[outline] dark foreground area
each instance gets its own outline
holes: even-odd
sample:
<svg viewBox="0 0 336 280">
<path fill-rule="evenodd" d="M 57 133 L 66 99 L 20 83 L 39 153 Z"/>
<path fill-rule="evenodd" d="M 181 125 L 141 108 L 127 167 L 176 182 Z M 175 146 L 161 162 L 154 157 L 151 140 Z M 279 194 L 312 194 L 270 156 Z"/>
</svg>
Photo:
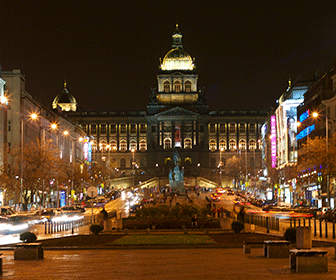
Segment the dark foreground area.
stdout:
<svg viewBox="0 0 336 280">
<path fill-rule="evenodd" d="M 44 260 L 38 261 L 13 261 L 13 251 L 3 251 L 4 264 L 3 265 L 4 271 L 2 279 L 36 280 L 41 279 L 79 279 L 150 280 L 154 279 L 167 280 L 177 279 L 187 280 L 191 279 L 200 280 L 208 279 L 235 280 L 256 279 L 260 280 L 297 279 L 313 280 L 320 279 L 336 279 L 336 262 L 333 258 L 333 252 L 329 248 L 329 272 L 322 274 L 296 274 L 289 271 L 288 259 L 264 259 L 262 249 L 254 249 L 250 257 L 244 256 L 241 249 L 191 249 L 117 250 L 46 250 Z"/>
</svg>

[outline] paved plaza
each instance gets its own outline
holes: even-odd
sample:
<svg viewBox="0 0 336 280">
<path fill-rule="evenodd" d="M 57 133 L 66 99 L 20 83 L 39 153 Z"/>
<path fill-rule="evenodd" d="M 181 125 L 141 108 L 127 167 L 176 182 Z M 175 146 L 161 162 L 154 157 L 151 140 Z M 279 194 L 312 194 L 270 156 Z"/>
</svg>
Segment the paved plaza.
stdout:
<svg viewBox="0 0 336 280">
<path fill-rule="evenodd" d="M 41 261 L 14 261 L 12 251 L 3 251 L 3 267 L 4 271 L 2 279 L 36 280 L 41 279 L 112 279 L 116 280 L 123 279 L 141 280 L 156 279 L 181 279 L 185 280 L 206 279 L 236 280 L 251 279 L 266 280 L 275 279 L 303 279 L 307 280 L 330 279 L 336 279 L 336 262 L 333 258 L 335 253 L 329 248 L 329 272 L 322 274 L 302 274 L 290 273 L 288 266 L 288 259 L 266 259 L 262 257 L 262 249 L 254 249 L 251 256 L 247 257 L 242 254 L 242 249 L 171 249 L 163 250 L 159 249 L 115 250 L 67 250 L 45 251 L 45 259 Z"/>
</svg>

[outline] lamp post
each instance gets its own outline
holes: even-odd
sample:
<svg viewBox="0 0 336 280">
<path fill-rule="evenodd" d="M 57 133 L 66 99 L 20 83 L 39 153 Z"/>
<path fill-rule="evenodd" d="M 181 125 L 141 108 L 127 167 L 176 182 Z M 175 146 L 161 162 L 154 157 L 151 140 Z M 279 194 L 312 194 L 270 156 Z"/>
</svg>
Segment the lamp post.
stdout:
<svg viewBox="0 0 336 280">
<path fill-rule="evenodd" d="M 220 147 L 220 161 L 219 165 L 220 179 L 220 186 L 222 186 L 222 164 L 223 166 L 222 157 L 222 153 L 224 150 L 224 148 L 222 147 Z"/>
<path fill-rule="evenodd" d="M 21 129 L 21 143 L 20 160 L 21 164 L 20 169 L 20 190 L 19 203 L 22 203 L 23 185 L 24 168 L 23 166 L 24 158 L 23 154 L 24 144 L 24 116 L 22 113 L 20 122 L 21 121 L 20 125 Z M 31 121 L 35 121 L 39 119 L 39 115 L 37 113 L 33 112 L 29 114 L 29 118 Z"/>
<path fill-rule="evenodd" d="M 131 149 L 132 155 L 132 167 L 133 181 L 132 179 L 133 183 L 132 185 L 133 185 L 134 188 L 135 180 L 135 168 L 134 170 L 135 164 L 134 159 L 135 153 L 135 149 L 133 148 Z"/>
</svg>

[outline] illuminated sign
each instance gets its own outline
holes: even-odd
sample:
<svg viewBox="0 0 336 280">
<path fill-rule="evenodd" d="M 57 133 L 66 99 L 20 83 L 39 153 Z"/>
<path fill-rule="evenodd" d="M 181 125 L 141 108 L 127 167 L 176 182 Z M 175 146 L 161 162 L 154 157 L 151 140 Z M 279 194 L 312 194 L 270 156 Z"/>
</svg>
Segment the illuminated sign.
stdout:
<svg viewBox="0 0 336 280">
<path fill-rule="evenodd" d="M 92 148 L 92 146 L 89 138 L 87 137 L 86 136 L 83 140 L 83 146 L 84 160 L 89 161 L 87 162 L 91 162 Z"/>
<path fill-rule="evenodd" d="M 310 114 L 310 110 L 308 108 L 308 110 L 301 114 L 299 118 L 300 122 L 302 122 L 306 120 L 308 117 L 309 119 Z"/>
<path fill-rule="evenodd" d="M 271 164 L 272 168 L 275 168 L 276 166 L 276 118 L 274 114 L 272 117 L 271 115 Z"/>
<path fill-rule="evenodd" d="M 65 191 L 61 191 L 60 194 L 60 207 L 62 207 L 66 205 L 66 193 Z"/>
<path fill-rule="evenodd" d="M 304 129 L 299 133 L 297 134 L 296 139 L 299 140 L 307 136 L 314 130 L 315 130 L 315 124 L 314 124 L 310 126 L 309 126 Z"/>
</svg>

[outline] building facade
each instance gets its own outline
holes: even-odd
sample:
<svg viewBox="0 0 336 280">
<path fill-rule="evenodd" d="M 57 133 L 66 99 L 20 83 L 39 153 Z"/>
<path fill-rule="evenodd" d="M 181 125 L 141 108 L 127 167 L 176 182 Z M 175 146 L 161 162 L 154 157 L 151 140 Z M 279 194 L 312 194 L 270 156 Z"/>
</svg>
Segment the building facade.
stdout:
<svg viewBox="0 0 336 280">
<path fill-rule="evenodd" d="M 182 41 L 182 35 L 177 26 L 172 36 L 172 44 L 171 48 L 160 62 L 160 70 L 157 76 L 157 86 L 151 93 L 146 110 L 133 112 L 62 112 L 70 119 L 79 125 L 90 136 L 94 137 L 92 145 L 94 159 L 106 161 L 111 168 L 128 171 L 136 166 L 153 174 L 158 170 L 165 170 L 172 160 L 172 153 L 174 149 L 178 149 L 185 165 L 212 179 L 218 175 L 218 167 L 224 172 L 226 159 L 235 156 L 243 158 L 247 166 L 243 173 L 255 174 L 261 168 L 260 137 L 261 126 L 265 118 L 265 113 L 256 111 L 210 111 L 205 99 L 205 93 L 200 89 L 195 61 L 184 48 Z"/>
</svg>

